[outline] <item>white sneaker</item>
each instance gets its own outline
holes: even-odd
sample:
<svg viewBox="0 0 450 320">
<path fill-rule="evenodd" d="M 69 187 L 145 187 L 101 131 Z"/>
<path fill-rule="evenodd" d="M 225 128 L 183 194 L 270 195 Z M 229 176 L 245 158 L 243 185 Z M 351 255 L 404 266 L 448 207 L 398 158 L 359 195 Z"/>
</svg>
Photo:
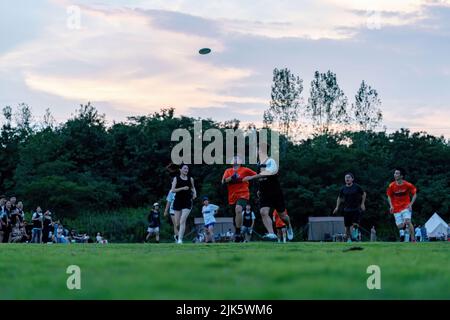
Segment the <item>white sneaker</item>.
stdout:
<svg viewBox="0 0 450 320">
<path fill-rule="evenodd" d="M 183 244 L 183 242 L 180 238 L 177 242 L 177 244 Z"/>
<path fill-rule="evenodd" d="M 289 241 L 293 240 L 294 236 L 294 234 L 292 228 L 293 227 L 289 227 L 287 230 L 287 237 Z"/>
<path fill-rule="evenodd" d="M 268 233 L 264 235 L 263 238 L 263 239 L 272 240 L 276 240 L 279 238 L 273 233 Z"/>
</svg>

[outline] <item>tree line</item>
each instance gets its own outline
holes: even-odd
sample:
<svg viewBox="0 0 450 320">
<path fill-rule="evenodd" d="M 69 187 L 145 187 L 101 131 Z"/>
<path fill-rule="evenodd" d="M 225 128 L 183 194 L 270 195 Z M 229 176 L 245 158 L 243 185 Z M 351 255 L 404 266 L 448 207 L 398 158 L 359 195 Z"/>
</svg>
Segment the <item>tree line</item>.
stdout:
<svg viewBox="0 0 450 320">
<path fill-rule="evenodd" d="M 393 169 L 399 166 L 407 170 L 407 179 L 418 187 L 418 200 L 415 206 L 414 222 L 423 223 L 436 211 L 448 221 L 450 217 L 450 142 L 443 137 L 435 137 L 424 132 L 413 133 L 406 129 L 391 133 L 384 131 L 375 132 L 382 122 L 381 102 L 376 90 L 363 81 L 351 105 L 337 82 L 336 75 L 330 71 L 324 73 L 316 72 L 311 83 L 310 96 L 307 103 L 302 99 L 303 81 L 288 69 L 274 69 L 271 102 L 263 117 L 265 128 L 280 130 L 280 181 L 285 194 L 288 210 L 296 227 L 305 226 L 309 216 L 331 215 L 346 172 L 353 172 L 357 181 L 368 193 L 367 208 L 361 223 L 367 230 L 373 225 L 386 237 L 396 234 L 394 222 L 388 211 L 385 192 L 389 182 L 393 180 Z M 148 208 L 151 203 L 164 200 L 170 186 L 171 174 L 166 167 L 171 161 L 171 150 L 178 142 L 171 142 L 171 134 L 176 129 L 183 128 L 193 132 L 195 121 L 202 120 L 203 131 L 216 127 L 224 133 L 228 129 L 255 130 L 255 125 L 243 126 L 237 118 L 223 122 L 175 115 L 174 108 L 163 109 L 150 115 L 130 117 L 125 121 L 107 125 L 105 118 L 94 106 L 89 103 L 80 106 L 72 117 L 63 123 L 57 124 L 48 109 L 40 123 L 35 123 L 29 105 L 21 104 L 14 110 L 8 106 L 3 109 L 3 122 L 0 134 L 0 193 L 15 196 L 24 201 L 25 210 L 30 211 L 39 205 L 52 210 L 59 218 L 82 221 L 87 217 L 136 208 Z M 221 206 L 221 215 L 232 216 L 232 211 L 228 208 L 226 188 L 219 183 L 227 164 L 196 165 L 191 168 L 200 196 L 207 194 L 213 202 Z M 312 133 L 300 140 L 292 139 L 301 117 L 315 127 Z M 200 216 L 200 202 L 193 209 L 193 215 Z M 353 127 L 342 126 L 340 131 L 333 126 L 353 123 Z M 251 185 L 255 200 L 255 185 Z"/>
</svg>

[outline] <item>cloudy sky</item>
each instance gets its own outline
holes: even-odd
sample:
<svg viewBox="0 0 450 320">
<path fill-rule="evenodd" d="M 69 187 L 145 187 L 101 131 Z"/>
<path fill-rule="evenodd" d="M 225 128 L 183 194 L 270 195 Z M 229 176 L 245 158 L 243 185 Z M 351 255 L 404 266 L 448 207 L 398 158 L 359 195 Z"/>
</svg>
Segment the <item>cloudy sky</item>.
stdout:
<svg viewBox="0 0 450 320">
<path fill-rule="evenodd" d="M 236 118 L 246 122 L 260 122 L 269 102 L 273 68 L 288 67 L 305 81 L 304 100 L 309 96 L 309 85 L 315 70 L 324 72 L 330 69 L 337 74 L 339 83 L 351 101 L 362 79 L 377 89 L 382 100 L 386 126 L 390 129 L 405 127 L 450 136 L 450 0 L 145 0 L 72 1 L 66 0 L 0 0 L 0 106 L 28 103 L 38 119 L 48 107 L 58 121 L 65 121 L 81 103 L 92 102 L 110 120 L 124 120 L 127 116 L 148 114 L 168 106 L 175 107 L 177 114 L 208 117 L 221 121 Z M 213 48 L 212 54 L 202 57 L 197 51 L 203 47 Z"/>
</svg>

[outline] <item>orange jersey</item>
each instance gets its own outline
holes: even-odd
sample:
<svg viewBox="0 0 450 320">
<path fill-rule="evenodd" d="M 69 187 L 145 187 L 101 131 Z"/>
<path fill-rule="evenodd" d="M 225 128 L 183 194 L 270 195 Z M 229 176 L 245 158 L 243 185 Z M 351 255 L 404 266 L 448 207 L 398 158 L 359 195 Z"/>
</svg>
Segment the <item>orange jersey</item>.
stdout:
<svg viewBox="0 0 450 320">
<path fill-rule="evenodd" d="M 390 197 L 392 205 L 394 209 L 394 213 L 398 213 L 408 208 L 411 201 L 411 195 L 415 195 L 417 191 L 416 187 L 412 184 L 406 181 L 399 185 L 394 181 L 389 186 L 387 190 L 387 195 Z"/>
<path fill-rule="evenodd" d="M 256 175 L 256 172 L 248 168 L 240 166 L 236 171 L 232 168 L 227 168 L 223 176 L 223 180 L 232 176 L 237 172 L 238 178 L 235 182 L 232 181 L 228 183 L 228 199 L 230 206 L 236 203 L 238 199 L 244 199 L 249 200 L 250 196 L 249 187 L 249 182 L 243 182 L 242 180 L 244 177 Z"/>
<path fill-rule="evenodd" d="M 275 222 L 276 228 L 282 228 L 286 227 L 286 225 L 282 219 L 280 217 L 277 211 L 275 210 L 274 209 L 273 216 L 275 218 Z M 286 216 L 287 214 L 287 209 L 286 211 Z"/>
</svg>

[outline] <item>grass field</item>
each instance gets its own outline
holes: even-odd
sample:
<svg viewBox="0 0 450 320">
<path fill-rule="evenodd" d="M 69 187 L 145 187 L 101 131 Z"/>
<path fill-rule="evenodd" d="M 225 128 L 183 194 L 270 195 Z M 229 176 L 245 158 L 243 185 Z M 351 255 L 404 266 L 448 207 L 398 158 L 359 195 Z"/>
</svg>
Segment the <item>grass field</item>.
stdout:
<svg viewBox="0 0 450 320">
<path fill-rule="evenodd" d="M 450 299 L 450 243 L 360 243 L 362 251 L 343 251 L 352 245 L 341 243 L 290 243 L 285 245 L 273 243 L 261 243 L 203 245 L 185 244 L 181 246 L 172 244 L 84 245 L 0 245 L 0 299 Z M 66 286 L 66 268 L 70 265 L 78 265 L 81 269 L 81 290 L 68 290 Z M 381 290 L 368 290 L 366 284 L 369 275 L 366 270 L 369 265 L 378 265 L 381 269 Z"/>
</svg>

